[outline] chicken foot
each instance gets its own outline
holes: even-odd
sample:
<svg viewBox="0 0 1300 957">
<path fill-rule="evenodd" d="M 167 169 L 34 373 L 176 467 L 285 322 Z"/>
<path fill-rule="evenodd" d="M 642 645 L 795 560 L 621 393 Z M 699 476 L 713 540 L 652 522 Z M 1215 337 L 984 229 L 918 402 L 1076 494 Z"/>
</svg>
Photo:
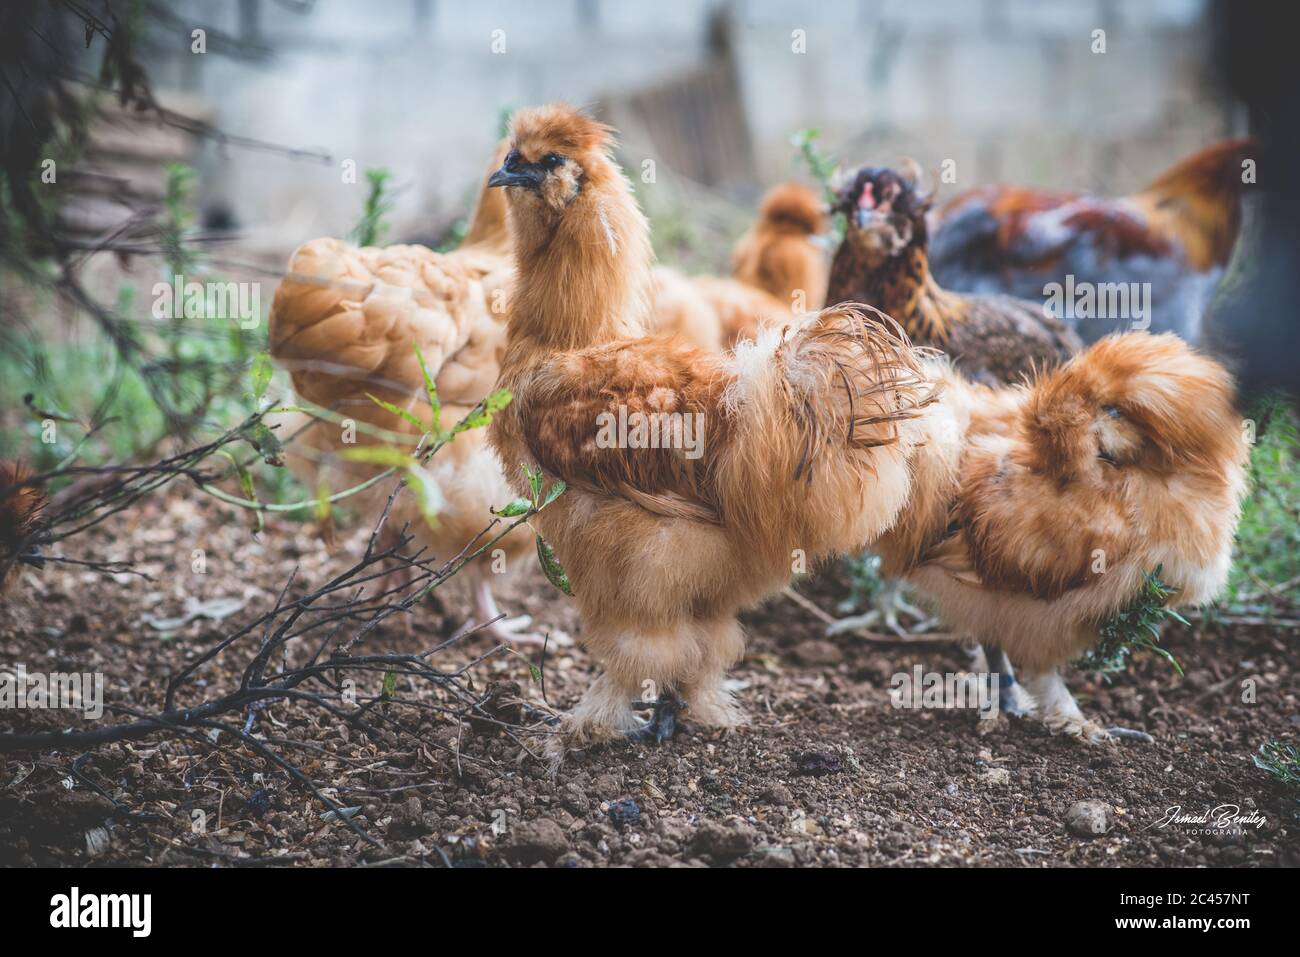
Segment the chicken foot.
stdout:
<svg viewBox="0 0 1300 957">
<path fill-rule="evenodd" d="M 1120 739 L 1135 740 L 1150 744 L 1154 740 L 1147 732 L 1121 727 L 1104 728 L 1083 715 L 1059 671 L 1053 669 L 1045 672 L 1023 674 L 1024 683 L 1035 702 L 1034 715 L 1046 725 L 1052 732 L 1066 734 L 1092 745 L 1116 743 Z"/>
<path fill-rule="evenodd" d="M 545 645 L 546 638 L 541 634 L 527 630 L 532 623 L 531 617 L 526 615 L 503 619 L 494 597 L 489 579 L 484 576 L 476 583 L 473 616 L 467 625 L 472 628 L 481 626 L 479 633 L 487 636 L 500 643 L 516 645 Z"/>
<path fill-rule="evenodd" d="M 653 703 L 653 712 L 649 722 L 628 732 L 627 736 L 632 740 L 659 744 L 671 738 L 676 731 L 678 715 L 686 708 L 686 704 L 672 691 L 664 690 Z M 645 706 L 646 702 L 633 702 L 632 708 L 640 708 Z"/>
</svg>

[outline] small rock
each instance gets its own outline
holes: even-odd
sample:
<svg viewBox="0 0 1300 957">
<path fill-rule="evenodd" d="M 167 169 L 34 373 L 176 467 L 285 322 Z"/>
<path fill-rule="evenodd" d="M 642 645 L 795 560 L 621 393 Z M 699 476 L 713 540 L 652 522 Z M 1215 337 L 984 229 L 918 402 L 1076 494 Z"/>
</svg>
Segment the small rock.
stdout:
<svg viewBox="0 0 1300 957">
<path fill-rule="evenodd" d="M 424 827 L 422 806 L 419 797 L 411 796 L 394 810 L 387 828 L 388 835 L 395 838 L 412 838 L 428 832 L 429 828 Z"/>
<path fill-rule="evenodd" d="M 552 862 L 569 850 L 567 839 L 562 828 L 552 820 L 543 818 L 533 821 L 523 823 L 516 828 L 505 850 L 507 856 L 518 863 L 529 864 L 540 862 Z"/>
<path fill-rule="evenodd" d="M 771 805 L 782 806 L 786 806 L 792 804 L 794 800 L 792 792 L 785 785 L 778 783 L 772 785 L 765 789 L 760 798 L 763 802 Z"/>
<path fill-rule="evenodd" d="M 792 649 L 792 656 L 803 665 L 816 667 L 839 665 L 843 660 L 843 654 L 839 647 L 832 642 L 821 639 L 811 639 L 800 643 Z"/>
<path fill-rule="evenodd" d="M 695 853 L 711 858 L 716 862 L 725 862 L 747 854 L 753 849 L 755 838 L 753 830 L 744 826 L 725 827 L 712 822 L 706 822 L 697 831 L 692 842 L 692 848 Z"/>
<path fill-rule="evenodd" d="M 255 791 L 245 799 L 245 805 L 249 814 L 255 818 L 260 818 L 271 808 L 271 802 L 269 793 L 264 787 Z"/>
<path fill-rule="evenodd" d="M 844 771 L 839 756 L 823 752 L 803 752 L 796 756 L 796 766 L 798 774 L 816 776 L 823 776 Z"/>
<path fill-rule="evenodd" d="M 641 809 L 635 800 L 629 798 L 617 801 L 611 802 L 607 812 L 611 822 L 616 827 L 621 830 L 628 826 L 639 822 L 641 815 Z"/>
<path fill-rule="evenodd" d="M 1003 786 L 1009 784 L 1010 780 L 1010 773 L 1006 768 L 994 767 L 989 767 L 980 775 L 980 779 L 983 783 L 994 786 Z"/>
<path fill-rule="evenodd" d="M 1092 837 L 1106 834 L 1110 828 L 1111 808 L 1103 802 L 1087 800 L 1074 803 L 1066 812 L 1066 824 L 1072 832 L 1081 836 Z"/>
<path fill-rule="evenodd" d="M 86 831 L 84 837 L 87 855 L 91 857 L 98 857 L 108 850 L 111 844 L 111 838 L 107 829 L 101 826 L 92 828 Z"/>
</svg>

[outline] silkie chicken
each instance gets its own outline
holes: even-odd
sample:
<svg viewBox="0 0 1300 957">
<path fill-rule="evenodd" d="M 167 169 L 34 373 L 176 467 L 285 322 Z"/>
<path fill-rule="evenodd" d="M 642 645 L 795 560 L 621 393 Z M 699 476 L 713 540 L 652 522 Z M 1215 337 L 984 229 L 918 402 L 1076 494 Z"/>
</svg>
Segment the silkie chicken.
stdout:
<svg viewBox="0 0 1300 957">
<path fill-rule="evenodd" d="M 347 448 L 385 442 L 365 432 L 366 425 L 393 432 L 413 445 L 421 430 L 377 405 L 368 394 L 398 406 L 427 422 L 431 413 L 415 348 L 417 344 L 436 381 L 443 428 L 449 428 L 489 394 L 496 380 L 505 343 L 506 294 L 513 269 L 503 197 L 484 184 L 464 245 L 446 254 L 411 245 L 358 248 L 330 237 L 307 242 L 292 255 L 288 276 L 278 287 L 271 308 L 269 337 L 272 356 L 290 372 L 298 395 L 336 414 L 330 420 L 297 414 L 283 418 L 278 434 L 289 443 L 287 463 L 314 490 L 324 462 L 335 477 L 334 492 L 361 482 L 382 469 L 337 456 Z M 450 560 L 491 522 L 490 507 L 503 505 L 513 497 L 481 428 L 461 433 L 432 458 L 425 468 L 441 499 L 434 523 L 424 521 L 417 498 L 407 491 L 398 498 L 385 526 L 387 546 L 408 522 L 417 545 L 429 548 L 425 555 Z M 474 622 L 499 641 L 539 643 L 526 616 L 501 621 L 490 583 L 491 572 L 519 568 L 532 552 L 532 539 L 520 528 L 468 567 L 474 590 Z M 377 519 L 391 486 L 382 483 L 346 501 Z M 340 424 L 346 418 L 359 423 L 354 439 Z M 494 157 L 491 170 L 499 164 L 504 148 Z"/>
<path fill-rule="evenodd" d="M 919 168 L 912 166 L 901 171 L 880 167 L 864 167 L 850 174 L 837 192 L 836 210 L 846 214 L 846 233 L 833 259 L 826 302 L 831 305 L 854 301 L 870 304 L 897 320 L 915 343 L 942 349 L 966 377 L 991 385 L 1015 382 L 1039 369 L 1053 366 L 1077 352 L 1083 344 L 1066 323 L 1047 314 L 1041 304 L 1001 295 L 957 294 L 940 287 L 929 270 L 927 216 L 932 198 L 918 190 Z"/>
<path fill-rule="evenodd" d="M 753 287 L 764 290 L 798 313 L 815 311 L 824 306 L 828 273 L 825 253 L 811 240 L 826 229 L 824 205 L 812 191 L 797 183 L 790 182 L 776 185 L 763 197 L 757 221 L 737 242 L 732 255 L 733 277 Z"/>
<path fill-rule="evenodd" d="M 512 125 L 512 150 L 489 182 L 507 192 L 517 272 L 500 383 L 516 397 L 488 429 L 503 462 L 529 462 L 568 489 L 534 519 L 566 570 L 582 620 L 582 643 L 604 667 L 564 722 L 561 745 L 670 733 L 674 710 L 684 703 L 691 721 L 728 728 L 743 723 L 744 715 L 723 680 L 744 649 L 736 612 L 781 588 L 791 577 L 793 563 L 854 549 L 888 529 L 908 495 L 909 479 L 899 425 L 932 399 L 930 383 L 918 374 L 919 358 L 894 328 L 853 306 L 831 309 L 767 330 L 726 358 L 672 336 L 646 336 L 652 257 L 646 222 L 611 152 L 613 131 L 571 107 L 553 106 L 517 112 Z M 602 419 L 622 413 L 653 417 L 661 442 L 602 440 Z M 636 715 L 633 704 L 657 693 L 659 706 L 649 725 Z"/>
<path fill-rule="evenodd" d="M 1179 162 L 1134 196 L 1118 199 L 1000 185 L 975 188 L 955 197 L 941 211 L 931 247 L 931 266 L 939 282 L 949 289 L 1041 299 L 1048 284 L 1086 284 L 1094 290 L 1109 284 L 1149 283 L 1150 332 L 1173 331 L 1193 344 L 1200 341 L 1202 317 L 1231 255 L 1240 227 L 1244 161 L 1257 149 L 1253 139 L 1237 139 L 1214 144 Z M 1129 326 L 1130 318 L 1093 316 L 1081 318 L 1077 330 L 1087 342 Z"/>
<path fill-rule="evenodd" d="M 846 214 L 846 232 L 832 262 L 827 299 L 829 305 L 856 300 L 878 308 L 901 324 L 914 343 L 943 349 L 957 369 L 969 378 L 990 385 L 1018 382 L 1038 370 L 1059 364 L 1082 347 L 1082 342 L 1065 323 L 1045 313 L 1040 305 L 1009 297 L 953 293 L 941 288 L 929 271 L 927 253 L 927 216 L 932 198 L 918 191 L 919 167 L 912 163 L 901 171 L 880 167 L 865 167 L 849 173 L 836 193 L 836 210 Z M 908 601 L 898 581 L 886 581 L 870 612 L 839 621 L 828 630 L 833 634 L 882 624 L 893 633 L 924 630 L 934 623 Z M 899 622 L 904 614 L 917 620 L 910 629 Z"/>
<path fill-rule="evenodd" d="M 1018 697 L 1006 711 L 1027 710 L 1053 730 L 1094 743 L 1139 733 L 1104 728 L 1082 715 L 1059 670 L 1097 642 L 1099 625 L 1134 600 L 1147 574 L 1158 568 L 1177 605 L 1195 605 L 1212 599 L 1227 580 L 1234 534 L 1247 482 L 1247 447 L 1229 373 L 1172 334 L 1131 333 L 1106 337 L 1064 365 L 1042 374 L 1031 384 L 993 389 L 966 381 L 937 358 L 926 369 L 942 383 L 938 400 L 900 430 L 920 429 L 936 440 L 911 444 L 912 494 L 898 522 L 873 546 L 883 558 L 882 572 L 902 577 L 931 598 L 946 621 L 973 634 L 985 647 L 1010 657 L 1024 686 L 1003 687 Z"/>
<path fill-rule="evenodd" d="M 44 490 L 32 483 L 33 473 L 24 464 L 0 459 L 0 596 L 11 582 L 13 573 L 20 564 L 41 568 L 44 564 L 39 548 L 32 540 L 37 531 L 46 503 Z"/>
</svg>

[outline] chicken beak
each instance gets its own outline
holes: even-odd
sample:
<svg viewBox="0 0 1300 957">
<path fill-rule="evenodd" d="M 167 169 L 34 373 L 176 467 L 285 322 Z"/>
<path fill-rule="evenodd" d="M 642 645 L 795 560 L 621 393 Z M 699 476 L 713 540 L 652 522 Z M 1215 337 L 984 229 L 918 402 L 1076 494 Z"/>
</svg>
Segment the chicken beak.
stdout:
<svg viewBox="0 0 1300 957">
<path fill-rule="evenodd" d="M 488 187 L 509 187 L 516 186 L 535 189 L 541 185 L 541 176 L 537 170 L 524 166 L 511 170 L 503 166 L 492 174 L 487 183 Z"/>
</svg>

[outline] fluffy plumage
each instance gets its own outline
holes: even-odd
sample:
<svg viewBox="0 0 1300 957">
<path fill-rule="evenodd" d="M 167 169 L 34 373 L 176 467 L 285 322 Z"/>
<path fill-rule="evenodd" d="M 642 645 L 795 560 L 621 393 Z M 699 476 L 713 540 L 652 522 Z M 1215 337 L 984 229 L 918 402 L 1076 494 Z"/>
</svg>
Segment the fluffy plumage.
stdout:
<svg viewBox="0 0 1300 957">
<path fill-rule="evenodd" d="M 970 383 L 951 371 L 932 369 L 945 383 L 940 399 L 904 429 L 918 429 L 940 440 L 912 448 L 913 492 L 899 522 L 877 544 L 886 574 L 902 576 L 933 598 L 946 621 L 1007 652 L 1038 705 L 1037 715 L 1055 730 L 1102 741 L 1107 733 L 1081 714 L 1058 670 L 1096 642 L 1098 624 L 1132 600 L 1145 574 L 1162 565 L 1162 578 L 1178 590 L 1175 603 L 1192 606 L 1212 599 L 1226 582 L 1234 533 L 1245 488 L 1247 451 L 1228 373 L 1174 336 L 1135 333 L 1107 338 L 1030 385 L 994 390 Z"/>
<path fill-rule="evenodd" d="M 758 219 L 736 244 L 732 256 L 733 277 L 749 285 L 763 290 L 798 313 L 818 310 L 824 305 L 828 272 L 825 254 L 810 239 L 825 231 L 824 205 L 812 191 L 796 182 L 778 184 L 766 194 L 761 204 Z"/>
<path fill-rule="evenodd" d="M 1072 274 L 1076 283 L 1151 283 L 1152 332 L 1173 331 L 1192 343 L 1199 340 L 1201 318 L 1228 261 L 1241 225 L 1242 161 L 1254 155 L 1258 144 L 1247 138 L 1216 143 L 1174 165 L 1136 195 L 1119 199 L 1001 185 L 980 187 L 958 195 L 942 208 L 931 249 L 931 265 L 939 282 L 953 290 L 1042 298 L 1046 283 L 1063 283 Z M 1125 325 L 1123 319 L 1084 319 L 1077 329 L 1088 342 Z"/>
<path fill-rule="evenodd" d="M 359 248 L 329 237 L 308 242 L 295 252 L 272 303 L 269 334 L 271 355 L 290 372 L 298 395 L 337 414 L 416 440 L 416 427 L 374 404 L 367 393 L 428 419 L 430 411 L 414 346 L 418 345 L 435 378 L 445 427 L 460 419 L 490 392 L 496 381 L 505 344 L 506 297 L 513 268 L 502 198 L 484 185 L 464 246 L 445 255 L 413 245 Z M 427 525 L 410 493 L 399 498 L 386 527 L 394 534 L 408 521 L 418 542 L 439 558 L 451 558 L 490 522 L 489 507 L 503 505 L 512 495 L 481 429 L 463 433 L 434 457 L 428 468 L 443 497 L 435 527 Z M 344 447 L 344 430 L 336 423 L 295 414 L 281 420 L 281 436 L 299 435 L 295 443 L 305 454 L 288 456 L 289 465 L 314 488 L 324 457 L 335 490 L 362 482 L 379 468 L 333 456 Z M 480 621 L 497 614 L 487 581 L 491 555 L 483 555 L 471 571 L 477 575 L 475 617 Z M 518 531 L 500 542 L 509 568 L 526 560 L 531 541 Z M 381 485 L 348 501 L 371 514 L 381 507 L 388 490 Z M 508 626 L 491 629 L 498 638 L 517 640 L 529 637 L 508 631 Z M 383 441 L 357 429 L 356 446 Z M 493 169 L 504 154 L 504 147 L 494 156 Z"/>
<path fill-rule="evenodd" d="M 647 224 L 612 158 L 609 131 L 578 111 L 556 106 L 519 112 L 514 119 L 511 156 L 495 180 L 507 188 L 518 273 L 501 382 L 516 399 L 491 425 L 490 437 L 503 461 L 528 461 L 570 484 L 569 490 L 535 519 L 568 572 L 583 621 L 582 641 L 605 668 L 565 723 L 570 740 L 601 740 L 637 730 L 639 723 L 628 704 L 651 688 L 680 694 L 696 722 L 731 727 L 744 717 L 723 685 L 725 671 L 743 651 L 736 611 L 783 586 L 801 552 L 808 560 L 857 547 L 889 527 L 909 485 L 897 426 L 931 399 L 930 388 L 905 340 L 856 308 L 834 309 L 765 331 L 725 359 L 676 338 L 643 336 L 651 277 Z M 624 409 L 699 415 L 704 437 L 697 459 L 680 447 L 649 449 L 606 447 L 599 439 L 600 415 Z"/>
<path fill-rule="evenodd" d="M 0 595 L 4 592 L 18 563 L 40 565 L 39 552 L 29 540 L 38 528 L 47 500 L 43 490 L 30 482 L 34 475 L 29 468 L 18 462 L 0 460 Z"/>
<path fill-rule="evenodd" d="M 1013 382 L 1040 369 L 1051 367 L 1078 351 L 1082 343 L 1065 323 L 1046 314 L 1040 304 L 1006 297 L 953 293 L 939 286 L 929 269 L 927 221 L 930 199 L 919 193 L 915 181 L 891 169 L 865 167 L 850 175 L 840 192 L 838 208 L 847 215 L 847 231 L 832 263 L 827 300 L 828 304 L 857 301 L 877 307 L 897 320 L 916 343 L 943 349 L 966 376 L 987 384 Z"/>
</svg>

